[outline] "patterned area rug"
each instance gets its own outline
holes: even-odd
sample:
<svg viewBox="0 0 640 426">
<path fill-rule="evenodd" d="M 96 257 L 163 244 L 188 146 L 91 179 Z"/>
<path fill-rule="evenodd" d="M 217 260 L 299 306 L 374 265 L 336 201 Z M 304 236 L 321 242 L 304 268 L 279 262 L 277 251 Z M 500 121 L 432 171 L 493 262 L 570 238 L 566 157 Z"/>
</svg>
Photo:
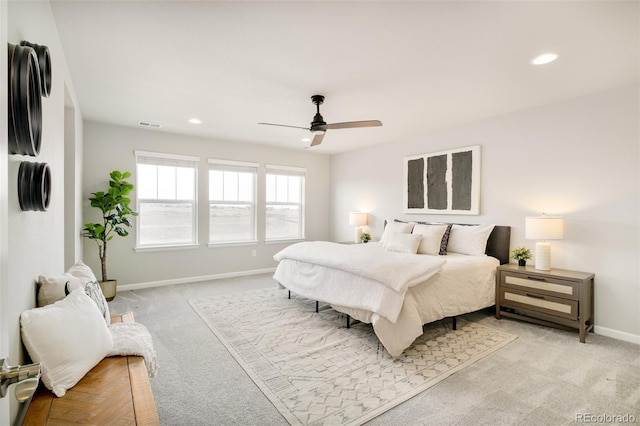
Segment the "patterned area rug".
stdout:
<svg viewBox="0 0 640 426">
<path fill-rule="evenodd" d="M 315 302 L 292 295 L 292 299 L 287 299 L 287 291 L 275 288 L 226 295 L 190 301 L 191 306 L 227 348 L 256 384 L 291 425 L 362 424 L 436 384 L 452 374 L 499 349 L 517 338 L 512 335 L 476 324 L 459 320 L 457 331 L 451 330 L 450 321 L 444 322 L 439 321 L 425 326 L 425 333 L 397 359 L 392 358 L 380 343 L 369 324 L 355 322 L 350 329 L 346 329 L 346 316 L 321 303 L 320 313 L 315 313 Z"/>
</svg>

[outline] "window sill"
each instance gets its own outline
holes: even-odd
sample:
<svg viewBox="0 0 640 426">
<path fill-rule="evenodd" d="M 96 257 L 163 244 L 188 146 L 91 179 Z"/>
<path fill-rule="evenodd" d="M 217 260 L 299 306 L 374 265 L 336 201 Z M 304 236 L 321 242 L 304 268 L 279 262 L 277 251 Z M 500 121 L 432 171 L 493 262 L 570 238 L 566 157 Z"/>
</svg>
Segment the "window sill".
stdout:
<svg viewBox="0 0 640 426">
<path fill-rule="evenodd" d="M 243 246 L 248 246 L 255 245 L 259 244 L 259 241 L 255 240 L 251 240 L 253 241 L 249 241 L 227 242 L 221 242 L 209 243 L 206 245 L 210 248 L 226 247 Z"/>
<path fill-rule="evenodd" d="M 307 240 L 303 238 L 292 238 L 290 239 L 279 239 L 269 240 L 265 241 L 265 244 L 278 244 L 289 243 L 302 242 Z"/>
<path fill-rule="evenodd" d="M 181 250 L 197 249 L 201 246 L 198 244 L 185 244 L 183 245 L 149 246 L 138 247 L 134 247 L 134 252 L 150 252 L 160 251 Z"/>
</svg>

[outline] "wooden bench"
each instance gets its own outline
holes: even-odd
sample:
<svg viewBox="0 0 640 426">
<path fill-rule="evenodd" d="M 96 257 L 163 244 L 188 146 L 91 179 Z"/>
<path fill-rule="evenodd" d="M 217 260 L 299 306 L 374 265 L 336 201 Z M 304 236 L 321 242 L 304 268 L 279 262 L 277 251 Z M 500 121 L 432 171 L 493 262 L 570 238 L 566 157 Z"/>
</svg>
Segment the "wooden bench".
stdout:
<svg viewBox="0 0 640 426">
<path fill-rule="evenodd" d="M 22 425 L 31 426 L 70 424 L 81 424 L 104 425 L 110 424 L 127 425 L 160 425 L 159 419 L 144 359 L 140 356 L 115 356 L 104 359 L 83 377 L 81 381 L 66 392 L 64 397 L 58 398 L 41 384 L 33 397 Z M 111 322 L 135 322 L 132 313 L 111 316 Z"/>
</svg>

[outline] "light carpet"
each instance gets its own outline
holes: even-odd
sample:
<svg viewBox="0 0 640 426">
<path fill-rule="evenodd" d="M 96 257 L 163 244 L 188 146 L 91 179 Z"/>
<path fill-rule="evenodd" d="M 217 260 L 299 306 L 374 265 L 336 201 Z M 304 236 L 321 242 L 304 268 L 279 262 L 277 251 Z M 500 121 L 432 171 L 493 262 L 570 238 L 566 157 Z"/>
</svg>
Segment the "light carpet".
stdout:
<svg viewBox="0 0 640 426">
<path fill-rule="evenodd" d="M 424 326 L 425 333 L 398 358 L 391 357 L 380 343 L 370 325 L 357 322 L 347 329 L 345 315 L 324 305 L 319 313 L 315 313 L 315 302 L 292 295 L 292 299 L 287 299 L 287 290 L 268 289 L 216 296 L 212 298 L 189 300 L 192 307 L 289 423 L 295 425 L 362 424 L 431 387 L 458 371 L 499 349 L 517 338 L 513 335 L 477 324 L 460 320 L 456 331 L 440 321 Z"/>
</svg>

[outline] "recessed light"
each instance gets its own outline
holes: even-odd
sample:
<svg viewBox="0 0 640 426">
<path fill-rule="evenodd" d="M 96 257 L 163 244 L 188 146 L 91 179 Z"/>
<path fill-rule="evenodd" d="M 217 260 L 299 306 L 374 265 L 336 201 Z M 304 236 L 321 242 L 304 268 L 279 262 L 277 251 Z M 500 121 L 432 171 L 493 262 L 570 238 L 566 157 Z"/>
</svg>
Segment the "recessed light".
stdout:
<svg viewBox="0 0 640 426">
<path fill-rule="evenodd" d="M 300 140 L 303 142 L 309 142 L 312 140 L 309 138 L 305 138 L 307 137 L 303 138 Z"/>
<path fill-rule="evenodd" d="M 554 61 L 558 58 L 558 54 L 554 53 L 545 53 L 536 57 L 530 61 L 531 64 L 536 65 L 542 65 L 547 64 Z"/>
<path fill-rule="evenodd" d="M 192 118 L 188 120 L 189 123 L 194 124 L 200 124 L 203 122 L 200 119 L 196 118 Z"/>
</svg>

